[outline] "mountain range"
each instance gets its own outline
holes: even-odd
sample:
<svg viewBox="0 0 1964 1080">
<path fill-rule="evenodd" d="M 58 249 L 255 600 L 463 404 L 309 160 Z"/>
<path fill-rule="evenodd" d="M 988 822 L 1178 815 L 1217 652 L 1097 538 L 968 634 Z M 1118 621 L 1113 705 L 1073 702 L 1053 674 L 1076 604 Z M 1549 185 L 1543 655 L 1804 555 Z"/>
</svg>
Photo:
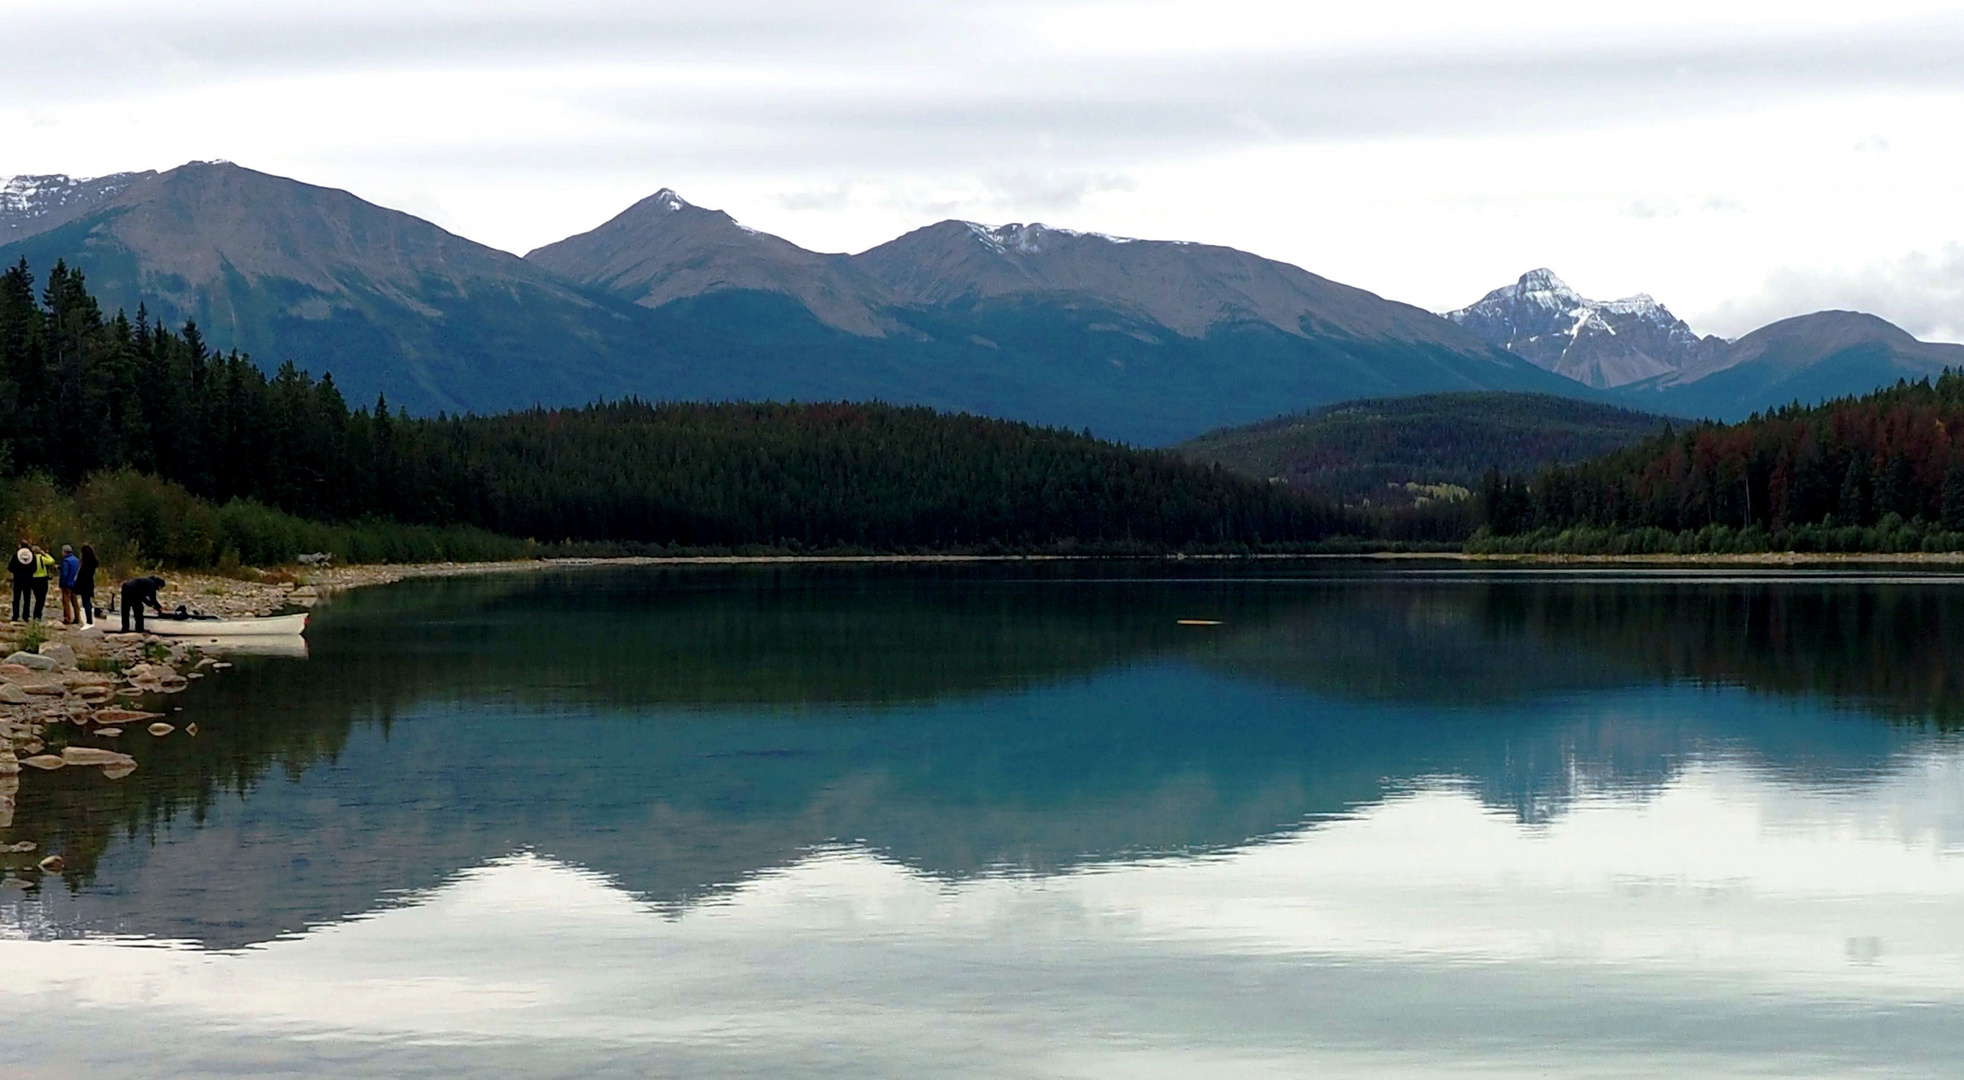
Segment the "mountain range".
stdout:
<svg viewBox="0 0 1964 1080">
<path fill-rule="evenodd" d="M 1847 311 L 1824 311 L 1782 320 L 1733 341 L 1697 333 L 1648 294 L 1611 301 L 1585 299 L 1547 268 L 1534 270 L 1467 307 L 1445 313 L 1444 318 L 1546 370 L 1612 393 L 1618 403 L 1653 412 L 1732 419 L 1795 401 L 1809 404 L 1831 398 L 1864 393 L 1902 378 L 1914 380 L 1939 374 L 1947 367 L 1964 367 L 1964 345 L 1922 342 L 1877 316 Z"/>
<path fill-rule="evenodd" d="M 935 223 L 854 255 L 812 252 L 661 189 L 592 230 L 517 257 L 346 193 L 215 161 L 99 178 L 17 177 L 0 186 L 0 260 L 46 270 L 59 258 L 80 269 L 104 302 L 170 322 L 194 319 L 212 345 L 331 374 L 353 400 L 381 395 L 415 412 L 486 412 L 632 396 L 660 399 L 891 400 L 1077 428 L 1140 444 L 1165 445 L 1206 431 L 1349 399 L 1447 391 L 1531 391 L 1631 403 L 1651 411 L 1721 415 L 1857 383 L 1964 362 L 1964 347 L 1927 345 L 1872 317 L 1828 314 L 1756 341 L 1701 338 L 1647 297 L 1599 305 L 1582 299 L 1543 270 L 1447 318 L 1230 247 L 1112 237 L 1033 224 Z"/>
</svg>

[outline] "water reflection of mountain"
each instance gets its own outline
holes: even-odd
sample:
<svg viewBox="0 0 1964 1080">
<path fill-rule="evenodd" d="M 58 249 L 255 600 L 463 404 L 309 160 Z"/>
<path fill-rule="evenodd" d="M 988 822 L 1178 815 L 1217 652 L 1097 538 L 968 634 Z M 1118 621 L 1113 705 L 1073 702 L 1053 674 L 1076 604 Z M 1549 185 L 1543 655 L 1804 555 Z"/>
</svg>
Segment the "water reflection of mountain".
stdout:
<svg viewBox="0 0 1964 1080">
<path fill-rule="evenodd" d="M 185 697 L 206 734 L 154 744 L 110 806 L 82 795 L 101 778 L 65 769 L 26 787 L 15 833 L 68 853 L 76 895 L 47 909 L 72 924 L 235 944 L 372 909 L 380 899 L 523 847 L 578 862 L 662 901 L 687 902 L 830 840 L 860 840 L 929 872 L 958 876 L 1002 866 L 1037 871 L 1135 853 L 1229 847 L 1375 800 L 1419 777 L 1458 777 L 1494 805 L 1536 821 L 1587 789 L 1638 792 L 1666 781 L 1686 758 L 1715 750 L 1741 754 L 1805 782 L 1873 774 L 1918 735 L 1820 706 L 1811 693 L 1861 696 L 1860 659 L 1899 672 L 1927 647 L 1907 627 L 1922 618 L 1937 636 L 1956 623 L 1945 601 L 1812 585 L 1768 599 L 1738 589 L 1345 579 L 1077 580 L 1083 569 L 1018 571 L 652 573 L 429 583 L 354 594 L 318 620 L 313 660 L 247 662 Z M 1779 689 L 1771 696 L 1673 682 L 1682 677 Z M 1882 704 L 1945 701 L 1942 680 Z M 1820 683 L 1783 669 L 1796 661 L 1828 665 Z M 1179 617 L 1221 618 L 1220 628 L 1179 628 Z M 1824 627 L 1834 646 L 1796 641 Z"/>
</svg>

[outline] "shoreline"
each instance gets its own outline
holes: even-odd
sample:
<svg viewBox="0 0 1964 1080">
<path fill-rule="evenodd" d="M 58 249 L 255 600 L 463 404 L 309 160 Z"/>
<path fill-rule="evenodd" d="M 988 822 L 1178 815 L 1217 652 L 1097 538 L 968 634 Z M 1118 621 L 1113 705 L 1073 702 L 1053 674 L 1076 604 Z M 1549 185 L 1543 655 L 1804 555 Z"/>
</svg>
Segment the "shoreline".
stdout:
<svg viewBox="0 0 1964 1080">
<path fill-rule="evenodd" d="M 1561 554 L 1494 554 L 1447 551 L 1437 552 L 1279 553 L 1181 555 L 963 554 L 833 555 L 734 555 L 573 557 L 473 563 L 367 564 L 295 572 L 293 583 L 250 582 L 208 574 L 180 574 L 164 592 L 170 606 L 182 602 L 223 615 L 266 615 L 296 607 L 310 607 L 337 592 L 410 580 L 609 567 L 936 565 L 1091 562 L 1233 563 L 1334 562 L 1358 564 L 1443 562 L 1475 566 L 1561 568 L 1815 568 L 1964 567 L 1964 552 L 1922 553 L 1799 553 L 1591 555 Z"/>
</svg>

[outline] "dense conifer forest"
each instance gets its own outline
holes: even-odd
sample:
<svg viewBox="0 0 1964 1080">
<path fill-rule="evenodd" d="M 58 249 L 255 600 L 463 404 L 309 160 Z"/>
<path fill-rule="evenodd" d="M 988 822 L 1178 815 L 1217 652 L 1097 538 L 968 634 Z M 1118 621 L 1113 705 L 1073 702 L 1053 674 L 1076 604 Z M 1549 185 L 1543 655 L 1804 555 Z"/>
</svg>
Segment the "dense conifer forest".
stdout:
<svg viewBox="0 0 1964 1080">
<path fill-rule="evenodd" d="M 1175 448 L 1185 456 L 1262 479 L 1282 479 L 1299 489 L 1354 505 L 1410 503 L 1417 487 L 1448 485 L 1473 488 L 1490 467 L 1506 474 L 1533 474 L 1558 463 L 1574 463 L 1642 441 L 1665 427 L 1666 418 L 1603 404 L 1544 394 L 1504 392 L 1457 392 L 1348 401 L 1249 425 L 1210 432 Z"/>
<path fill-rule="evenodd" d="M 258 506 L 315 522 L 382 522 L 428 528 L 466 527 L 544 542 L 620 542 L 688 549 L 859 550 L 1170 550 L 1300 546 L 1340 532 L 1344 520 L 1327 504 L 1166 453 L 1138 451 L 1063 431 L 915 408 L 854 404 L 654 405 L 635 401 L 492 416 L 412 418 L 381 401 L 351 408 L 326 373 L 317 379 L 287 363 L 269 376 L 243 354 L 211 352 L 193 324 L 177 329 L 155 325 L 146 313 L 105 315 L 79 274 L 58 263 L 40 288 L 24 262 L 0 274 L 0 473 L 44 478 L 55 489 L 92 491 L 102 504 L 142 486 L 127 475 L 155 478 L 213 506 Z M 212 554 L 227 543 L 221 536 L 197 549 Z"/>
<path fill-rule="evenodd" d="M 1487 526 L 1474 545 L 1481 550 L 1646 551 L 1808 550 L 1887 551 L 1964 549 L 1964 372 L 1952 371 L 1932 381 L 1907 382 L 1864 396 L 1809 407 L 1791 406 L 1732 425 L 1698 424 L 1577 465 L 1548 469 L 1533 480 L 1490 473 L 1480 492 Z"/>
</svg>

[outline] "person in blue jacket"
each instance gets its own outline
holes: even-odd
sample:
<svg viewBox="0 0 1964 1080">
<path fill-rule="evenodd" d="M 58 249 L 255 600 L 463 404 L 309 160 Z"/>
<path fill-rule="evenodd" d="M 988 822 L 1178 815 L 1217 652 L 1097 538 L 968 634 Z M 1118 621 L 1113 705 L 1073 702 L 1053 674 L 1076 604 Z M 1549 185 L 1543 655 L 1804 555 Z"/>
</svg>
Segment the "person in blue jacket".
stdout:
<svg viewBox="0 0 1964 1080">
<path fill-rule="evenodd" d="M 58 579 L 62 608 L 62 621 L 64 625 L 73 625 L 81 621 L 80 603 L 77 591 L 77 584 L 81 567 L 81 563 L 72 546 L 64 544 L 62 548 L 62 556 L 58 565 Z"/>
</svg>

